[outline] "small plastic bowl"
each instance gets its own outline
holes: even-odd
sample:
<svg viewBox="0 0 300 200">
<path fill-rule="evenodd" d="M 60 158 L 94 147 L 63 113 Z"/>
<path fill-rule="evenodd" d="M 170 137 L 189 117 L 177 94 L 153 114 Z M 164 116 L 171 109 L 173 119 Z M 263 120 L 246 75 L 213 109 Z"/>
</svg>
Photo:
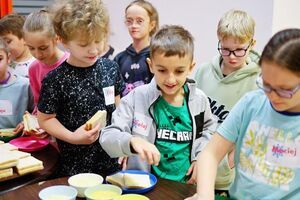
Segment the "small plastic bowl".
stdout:
<svg viewBox="0 0 300 200">
<path fill-rule="evenodd" d="M 76 189 L 78 193 L 77 196 L 80 197 L 85 197 L 84 193 L 87 188 L 93 187 L 99 185 L 103 183 L 103 177 L 97 174 L 91 173 L 81 173 L 70 177 L 68 180 L 68 184 Z"/>
<path fill-rule="evenodd" d="M 151 200 L 147 197 L 142 195 L 136 194 L 126 194 L 124 195 L 119 196 L 115 198 L 113 199 L 115 200 Z"/>
<path fill-rule="evenodd" d="M 102 184 L 100 185 L 86 189 L 86 190 L 84 193 L 87 199 L 88 200 L 111 200 L 121 195 L 122 193 L 122 189 L 119 187 L 114 185 L 106 184 Z"/>
<path fill-rule="evenodd" d="M 52 186 L 45 188 L 39 192 L 39 198 L 42 200 L 75 200 L 77 195 L 77 190 L 74 188 L 69 186 L 63 185 L 55 185 L 57 186 Z"/>
</svg>

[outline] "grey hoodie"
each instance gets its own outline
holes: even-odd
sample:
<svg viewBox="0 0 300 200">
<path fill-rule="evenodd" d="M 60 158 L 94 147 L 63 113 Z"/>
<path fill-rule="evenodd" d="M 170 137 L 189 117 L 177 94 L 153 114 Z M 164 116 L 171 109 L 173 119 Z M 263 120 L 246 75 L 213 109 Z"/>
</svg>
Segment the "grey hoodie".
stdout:
<svg viewBox="0 0 300 200">
<path fill-rule="evenodd" d="M 103 149 L 112 157 L 129 156 L 128 161 L 128 169 L 138 169 L 146 171 L 150 171 L 151 167 L 146 162 L 141 160 L 138 156 L 131 151 L 130 145 L 130 141 L 133 136 L 141 137 L 154 144 L 156 137 L 156 125 L 153 116 L 153 105 L 157 99 L 161 96 L 161 92 L 158 88 L 154 78 L 150 83 L 136 88 L 127 95 L 121 99 L 121 103 L 113 113 L 111 125 L 104 128 L 101 133 L 99 141 Z M 189 112 L 193 123 L 193 139 L 191 151 L 191 161 L 196 160 L 196 156 L 205 146 L 216 128 L 216 120 L 211 113 L 208 100 L 205 94 L 200 90 L 196 88 L 194 81 L 190 80 L 187 80 L 187 84 L 189 89 L 188 104 Z"/>
</svg>

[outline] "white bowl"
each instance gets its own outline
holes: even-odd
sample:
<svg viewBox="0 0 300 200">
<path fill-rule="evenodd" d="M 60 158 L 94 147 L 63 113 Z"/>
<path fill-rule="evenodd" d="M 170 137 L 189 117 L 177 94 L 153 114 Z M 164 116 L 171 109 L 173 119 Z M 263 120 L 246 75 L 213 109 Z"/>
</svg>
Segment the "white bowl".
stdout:
<svg viewBox="0 0 300 200">
<path fill-rule="evenodd" d="M 118 196 L 120 196 L 122 193 L 122 189 L 119 187 L 114 185 L 108 184 L 102 184 L 100 185 L 86 189 L 84 193 L 87 199 L 88 200 L 111 200 Z"/>
<path fill-rule="evenodd" d="M 39 198 L 42 200 L 75 200 L 77 195 L 77 190 L 72 187 L 64 185 L 55 185 L 57 186 L 52 186 L 45 188 L 39 192 Z"/>
<path fill-rule="evenodd" d="M 102 184 L 103 180 L 103 177 L 97 174 L 91 173 L 81 173 L 70 177 L 68 180 L 68 184 L 76 189 L 78 193 L 77 196 L 80 197 L 85 197 L 84 192 L 87 188 L 96 186 Z"/>
</svg>

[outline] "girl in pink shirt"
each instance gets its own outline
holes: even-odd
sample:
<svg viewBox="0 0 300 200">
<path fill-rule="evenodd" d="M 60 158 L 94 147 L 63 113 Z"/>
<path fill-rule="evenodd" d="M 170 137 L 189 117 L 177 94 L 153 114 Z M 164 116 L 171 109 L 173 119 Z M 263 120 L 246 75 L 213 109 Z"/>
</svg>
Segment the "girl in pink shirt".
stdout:
<svg viewBox="0 0 300 200">
<path fill-rule="evenodd" d="M 48 11 L 44 9 L 32 13 L 27 17 L 23 27 L 24 34 L 24 38 L 25 42 L 29 49 L 31 53 L 37 60 L 33 62 L 30 66 L 29 71 L 29 76 L 30 86 L 33 92 L 35 108 L 32 114 L 36 114 L 39 97 L 42 81 L 49 71 L 53 70 L 57 67 L 64 61 L 68 58 L 69 54 L 70 53 L 64 52 L 57 47 L 58 39 L 55 33 L 52 23 L 51 17 Z"/>
</svg>

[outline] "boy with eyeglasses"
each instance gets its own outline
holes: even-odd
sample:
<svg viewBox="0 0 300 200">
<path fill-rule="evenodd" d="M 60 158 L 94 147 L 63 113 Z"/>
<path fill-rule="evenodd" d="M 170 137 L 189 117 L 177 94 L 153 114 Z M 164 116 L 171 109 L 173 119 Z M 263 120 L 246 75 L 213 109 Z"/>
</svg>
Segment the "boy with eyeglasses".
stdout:
<svg viewBox="0 0 300 200">
<path fill-rule="evenodd" d="M 245 12 L 240 10 L 230 10 L 223 15 L 218 24 L 217 32 L 218 40 L 219 38 L 218 47 L 219 55 L 215 56 L 211 61 L 200 66 L 196 72 L 195 79 L 197 82 L 197 87 L 204 91 L 208 97 L 210 102 L 210 106 L 213 114 L 217 116 L 219 125 L 223 122 L 232 108 L 245 93 L 258 88 L 255 83 L 260 71 L 258 64 L 259 54 L 252 49 L 255 43 L 254 35 L 255 23 L 252 17 Z M 220 190 L 227 190 L 234 177 L 233 164 L 233 153 L 230 153 L 228 159 L 229 159 L 228 168 L 218 172 L 218 174 L 215 185 L 215 189 Z M 227 158 L 222 161 L 226 162 Z"/>
</svg>

